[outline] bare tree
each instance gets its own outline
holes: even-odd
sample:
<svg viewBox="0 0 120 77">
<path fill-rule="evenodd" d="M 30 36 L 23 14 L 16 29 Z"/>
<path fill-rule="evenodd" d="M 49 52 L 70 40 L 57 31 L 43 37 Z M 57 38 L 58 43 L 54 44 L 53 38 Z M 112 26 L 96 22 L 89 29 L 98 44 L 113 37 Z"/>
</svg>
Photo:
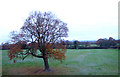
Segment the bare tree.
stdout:
<svg viewBox="0 0 120 77">
<path fill-rule="evenodd" d="M 23 57 L 23 61 L 28 55 L 32 54 L 31 55 L 38 58 L 43 58 L 45 67 L 45 71 L 49 71 L 50 70 L 48 62 L 48 58 L 50 57 L 54 57 L 52 58 L 57 59 L 61 61 L 65 59 L 65 53 L 66 49 L 61 43 L 62 37 L 67 37 L 68 34 L 67 33 L 68 31 L 67 24 L 62 21 L 55 16 L 55 15 L 50 12 L 46 12 L 42 13 L 37 11 L 33 12 L 32 13 L 29 17 L 28 17 L 24 23 L 24 24 L 21 28 L 19 33 L 13 31 L 11 34 L 12 40 L 12 42 L 14 42 L 12 45 L 10 50 L 9 51 L 9 57 L 10 59 L 14 59 L 16 57 L 20 57 L 17 55 L 22 55 Z M 19 42 L 25 42 L 29 43 L 28 47 L 29 48 L 25 50 L 27 51 L 23 51 L 21 48 L 21 43 Z M 41 54 L 37 54 L 37 50 L 40 50 L 38 51 L 42 53 Z M 16 62 L 16 60 L 13 61 Z"/>
</svg>

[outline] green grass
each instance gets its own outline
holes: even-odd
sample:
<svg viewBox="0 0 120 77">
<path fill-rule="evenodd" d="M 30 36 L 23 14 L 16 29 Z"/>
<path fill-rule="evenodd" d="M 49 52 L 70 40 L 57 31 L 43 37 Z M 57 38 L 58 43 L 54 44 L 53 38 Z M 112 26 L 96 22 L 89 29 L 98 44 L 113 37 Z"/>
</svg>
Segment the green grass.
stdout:
<svg viewBox="0 0 120 77">
<path fill-rule="evenodd" d="M 94 44 L 90 44 L 89 48 L 90 47 L 99 47 L 99 45 Z"/>
<path fill-rule="evenodd" d="M 66 58 L 61 65 L 60 61 L 55 60 L 51 59 L 49 59 L 49 64 L 51 69 L 57 69 L 54 74 L 61 74 L 78 75 L 117 75 L 118 73 L 118 50 L 116 49 L 68 49 L 66 53 Z M 34 58 L 30 57 L 30 56 L 23 61 L 19 59 L 17 63 L 12 63 L 14 62 L 10 61 L 7 55 L 7 50 L 4 50 L 2 53 L 2 57 L 3 63 L 2 61 L 3 70 L 3 74 L 5 75 L 9 73 L 12 69 L 27 68 L 33 67 L 34 68 L 41 68 L 43 69 L 44 67 L 43 60 L 38 58 L 32 57 Z"/>
</svg>

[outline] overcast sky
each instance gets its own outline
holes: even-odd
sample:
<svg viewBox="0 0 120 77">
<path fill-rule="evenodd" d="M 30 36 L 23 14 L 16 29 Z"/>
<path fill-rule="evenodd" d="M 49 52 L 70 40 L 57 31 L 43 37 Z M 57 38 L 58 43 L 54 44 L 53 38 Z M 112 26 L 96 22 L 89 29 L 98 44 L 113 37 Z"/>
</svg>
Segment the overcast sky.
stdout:
<svg viewBox="0 0 120 77">
<path fill-rule="evenodd" d="M 10 39 L 9 37 L 9 33 L 13 30 L 17 30 L 18 32 L 20 28 L 23 24 L 25 20 L 29 15 L 31 11 L 38 10 L 42 12 L 49 11 L 50 11 L 53 13 L 60 19 L 68 24 L 69 31 L 68 33 L 69 37 L 65 39 L 72 40 L 96 40 L 100 38 L 107 38 L 112 37 L 116 39 L 118 38 L 118 1 L 120 0 L 1 0 L 0 3 L 0 43 L 5 42 Z"/>
</svg>

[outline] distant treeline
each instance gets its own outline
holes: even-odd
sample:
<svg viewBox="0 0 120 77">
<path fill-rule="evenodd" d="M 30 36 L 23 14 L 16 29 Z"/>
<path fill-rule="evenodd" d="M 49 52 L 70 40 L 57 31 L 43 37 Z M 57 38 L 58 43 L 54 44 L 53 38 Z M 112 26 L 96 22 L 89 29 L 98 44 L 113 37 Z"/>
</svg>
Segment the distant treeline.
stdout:
<svg viewBox="0 0 120 77">
<path fill-rule="evenodd" d="M 116 40 L 111 37 L 109 37 L 109 39 L 104 38 L 104 39 L 101 38 L 96 41 L 80 41 L 76 40 L 72 41 L 67 40 L 63 42 L 63 45 L 65 45 L 67 49 L 103 49 L 114 48 L 112 49 L 120 48 L 120 39 L 118 40 Z"/>
<path fill-rule="evenodd" d="M 101 38 L 96 41 L 80 41 L 76 40 L 72 41 L 67 40 L 63 40 L 62 44 L 68 49 L 106 49 L 111 48 L 115 49 L 119 48 L 120 50 L 120 39 L 118 40 L 116 40 L 111 37 L 109 37 L 109 39 L 104 38 L 104 39 Z M 10 44 L 9 43 L 5 43 L 1 45 L 2 49 L 3 50 L 10 49 Z M 29 44 L 23 42 L 21 43 L 22 45 L 22 49 L 27 49 Z"/>
</svg>

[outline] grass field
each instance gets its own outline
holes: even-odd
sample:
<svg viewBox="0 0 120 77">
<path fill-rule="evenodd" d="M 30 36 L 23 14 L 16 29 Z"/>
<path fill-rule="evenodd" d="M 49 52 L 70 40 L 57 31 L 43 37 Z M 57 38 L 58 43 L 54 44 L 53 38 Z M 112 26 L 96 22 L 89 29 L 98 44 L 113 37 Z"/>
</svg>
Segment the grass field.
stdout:
<svg viewBox="0 0 120 77">
<path fill-rule="evenodd" d="M 2 69 L 2 74 L 5 75 L 23 75 L 38 75 L 45 74 L 62 75 L 117 75 L 118 73 L 118 50 L 116 49 L 77 49 L 68 49 L 66 53 L 66 58 L 63 62 L 62 64 L 58 61 L 57 60 L 49 59 L 49 64 L 52 71 L 50 72 L 43 72 L 44 66 L 43 61 L 44 60 L 33 57 L 34 58 L 30 57 L 30 56 L 23 61 L 19 59 L 17 63 L 12 63 L 14 62 L 10 61 L 7 55 L 7 50 L 2 51 Z"/>
</svg>

